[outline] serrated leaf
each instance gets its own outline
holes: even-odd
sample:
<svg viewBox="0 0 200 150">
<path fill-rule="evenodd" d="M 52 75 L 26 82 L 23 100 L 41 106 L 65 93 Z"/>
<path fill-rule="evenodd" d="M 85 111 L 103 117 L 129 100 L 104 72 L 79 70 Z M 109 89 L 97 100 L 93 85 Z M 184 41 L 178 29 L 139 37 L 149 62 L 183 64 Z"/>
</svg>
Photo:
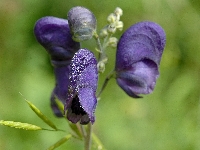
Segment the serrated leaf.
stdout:
<svg viewBox="0 0 200 150">
<path fill-rule="evenodd" d="M 56 130 L 59 130 L 57 128 L 52 121 L 49 120 L 37 107 L 29 101 L 25 99 L 31 109 L 35 112 L 37 116 L 41 118 L 45 123 L 51 127 Z"/>
<path fill-rule="evenodd" d="M 24 123 L 19 122 L 9 121 L 0 120 L 0 125 L 2 125 L 15 128 L 19 129 L 30 130 L 36 131 L 37 130 L 42 130 L 42 128 L 38 126 L 32 124 Z"/>
<path fill-rule="evenodd" d="M 61 145 L 70 139 L 72 136 L 71 134 L 70 134 L 66 136 L 61 139 L 53 145 L 48 148 L 47 150 L 53 150 Z"/>
</svg>

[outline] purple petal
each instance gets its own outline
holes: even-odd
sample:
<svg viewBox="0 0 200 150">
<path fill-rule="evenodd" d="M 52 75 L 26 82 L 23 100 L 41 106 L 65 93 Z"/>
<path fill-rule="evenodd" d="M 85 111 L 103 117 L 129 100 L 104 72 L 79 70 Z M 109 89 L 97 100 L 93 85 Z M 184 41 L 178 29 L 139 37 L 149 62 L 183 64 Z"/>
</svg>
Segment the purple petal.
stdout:
<svg viewBox="0 0 200 150">
<path fill-rule="evenodd" d="M 134 66 L 131 70 L 124 72 L 119 72 L 118 75 L 117 82 L 120 87 L 130 96 L 135 98 L 140 97 L 138 94 L 148 94 L 152 92 L 154 88 L 156 81 L 156 80 L 159 75 L 158 69 L 155 63 L 151 61 L 147 60 L 145 60 L 134 64 Z"/>
<path fill-rule="evenodd" d="M 55 93 L 60 100 L 62 100 L 63 104 L 65 102 L 67 93 L 68 92 L 69 80 L 69 66 L 66 66 L 64 67 L 55 68 L 54 70 L 56 79 L 56 85 L 54 93 Z"/>
<path fill-rule="evenodd" d="M 157 79 L 159 75 L 158 69 L 165 44 L 165 33 L 163 29 L 157 24 L 152 22 L 140 22 L 127 29 L 120 39 L 117 48 L 116 60 L 116 64 L 115 69 L 117 73 L 117 83 L 129 96 L 134 97 L 140 97 L 139 94 L 148 94 L 152 92 L 154 88 Z"/>
<path fill-rule="evenodd" d="M 71 62 L 70 67 L 70 77 L 69 77 L 72 87 L 78 90 L 77 88 L 84 86 L 95 86 L 91 88 L 94 88 L 96 91 L 96 88 L 97 84 L 96 84 L 98 76 L 97 78 L 98 71 L 97 73 L 97 62 L 95 57 L 93 53 L 86 49 L 80 49 L 74 56 Z M 89 68 L 84 73 L 84 71 L 88 66 Z M 90 80 L 91 80 L 91 82 L 87 82 Z M 92 77 L 92 81 L 91 79 Z M 80 83 L 81 82 L 83 83 Z"/>
<path fill-rule="evenodd" d="M 69 81 L 69 66 L 64 66 L 66 67 L 62 67 L 54 68 L 54 69 L 56 80 L 56 86 L 53 91 L 51 97 L 51 106 L 53 110 L 55 115 L 59 117 L 63 117 L 63 112 L 60 111 L 55 101 L 56 97 L 58 99 L 64 104 L 66 100 L 68 91 Z"/>
<path fill-rule="evenodd" d="M 69 77 L 70 81 L 69 90 L 65 105 L 65 111 L 68 110 L 73 109 L 74 114 L 75 114 L 79 115 L 81 112 L 82 116 L 80 119 L 80 123 L 83 124 L 87 124 L 90 120 L 93 124 L 95 120 L 94 112 L 96 107 L 97 102 L 95 94 L 96 94 L 97 85 L 98 79 L 97 62 L 95 57 L 93 53 L 86 49 L 80 49 L 74 56 L 72 59 L 70 66 L 70 70 Z M 74 116 L 73 114 L 73 118 L 77 118 Z M 82 110 L 80 108 L 81 106 Z M 77 98 L 78 95 L 78 100 Z"/>
<path fill-rule="evenodd" d="M 77 82 L 77 86 L 78 84 L 79 88 L 87 87 L 92 89 L 95 93 L 96 92 L 97 86 L 98 77 L 98 73 L 96 65 L 96 63 L 92 63 L 94 64 L 91 64 L 85 68 L 79 77 L 78 81 Z"/>
<path fill-rule="evenodd" d="M 38 41 L 49 53 L 51 55 L 52 63 L 57 66 L 58 65 L 60 65 L 58 62 L 62 61 L 61 65 L 66 64 L 69 64 L 70 60 L 73 56 L 76 51 L 80 48 L 80 43 L 78 43 L 72 40 L 72 37 L 70 33 L 68 22 L 67 20 L 54 17 L 43 17 L 36 22 L 34 30 L 35 35 Z"/>
<path fill-rule="evenodd" d="M 91 122 L 94 123 L 95 119 L 95 118 L 94 114 L 97 102 L 97 100 L 94 92 L 93 89 L 89 88 L 80 88 L 79 91 L 79 95 L 78 95 L 80 103 L 85 112 L 87 113 L 89 117 Z"/>
<path fill-rule="evenodd" d="M 143 59 L 149 59 L 153 61 L 158 65 L 159 65 L 162 53 L 164 49 L 165 43 L 165 33 L 163 29 L 157 24 L 153 22 L 140 22 L 136 24 L 135 24 L 125 31 L 120 40 L 117 47 L 116 62 L 116 70 L 120 70 L 128 68 L 134 63 Z"/>
</svg>

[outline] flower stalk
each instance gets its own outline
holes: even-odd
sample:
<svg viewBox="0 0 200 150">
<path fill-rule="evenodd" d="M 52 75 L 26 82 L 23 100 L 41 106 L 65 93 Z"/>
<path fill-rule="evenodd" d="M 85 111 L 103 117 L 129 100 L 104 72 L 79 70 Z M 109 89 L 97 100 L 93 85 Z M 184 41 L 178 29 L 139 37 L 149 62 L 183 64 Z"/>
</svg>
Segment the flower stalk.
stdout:
<svg viewBox="0 0 200 150">
<path fill-rule="evenodd" d="M 85 150 L 90 150 L 91 148 L 91 144 L 92 130 L 92 126 L 91 121 L 88 125 L 88 127 L 86 133 L 87 135 L 85 139 Z"/>
</svg>

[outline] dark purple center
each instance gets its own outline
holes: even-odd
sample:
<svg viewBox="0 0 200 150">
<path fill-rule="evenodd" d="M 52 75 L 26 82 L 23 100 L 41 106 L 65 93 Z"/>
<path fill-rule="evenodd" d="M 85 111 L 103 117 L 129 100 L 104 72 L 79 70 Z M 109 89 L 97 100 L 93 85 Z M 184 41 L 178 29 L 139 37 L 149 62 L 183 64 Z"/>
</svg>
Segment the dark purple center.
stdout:
<svg viewBox="0 0 200 150">
<path fill-rule="evenodd" d="M 76 94 L 75 98 L 73 98 L 71 107 L 72 111 L 72 113 L 76 113 L 74 114 L 79 115 L 82 114 L 80 115 L 85 115 L 86 113 L 81 106 L 79 100 L 78 96 Z"/>
</svg>

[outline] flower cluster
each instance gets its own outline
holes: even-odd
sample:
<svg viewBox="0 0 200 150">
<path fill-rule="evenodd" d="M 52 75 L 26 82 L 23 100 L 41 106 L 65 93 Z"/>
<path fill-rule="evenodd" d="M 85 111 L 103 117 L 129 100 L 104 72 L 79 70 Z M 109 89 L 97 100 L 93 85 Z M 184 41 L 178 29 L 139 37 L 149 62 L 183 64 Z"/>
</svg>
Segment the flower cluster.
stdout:
<svg viewBox="0 0 200 150">
<path fill-rule="evenodd" d="M 105 45 L 102 46 L 96 32 L 96 19 L 93 13 L 89 10 L 83 7 L 78 6 L 71 9 L 68 13 L 68 20 L 54 17 L 45 17 L 38 20 L 35 25 L 34 31 L 36 38 L 41 45 L 46 49 L 50 56 L 52 65 L 53 65 L 56 79 L 56 85 L 51 96 L 51 106 L 56 116 L 61 117 L 65 116 L 73 123 L 81 122 L 80 124 L 95 123 L 95 117 L 94 113 L 96 108 L 97 102 L 96 93 L 98 78 L 98 72 L 104 72 L 99 70 L 104 70 L 107 59 L 105 53 L 106 46 L 117 47 L 116 62 L 114 72 L 117 83 L 128 95 L 134 98 L 139 98 L 141 94 L 148 94 L 153 91 L 159 74 L 159 67 L 161 58 L 165 45 L 166 39 L 164 30 L 157 23 L 146 21 L 137 23 L 125 31 L 119 40 L 111 35 L 116 32 L 117 28 L 120 32 L 123 28 L 123 22 L 119 20 L 123 12 L 120 8 L 116 8 L 115 11 L 108 16 L 107 20 L 109 24 L 101 30 L 100 38 L 104 40 Z M 90 40 L 93 36 L 97 39 L 97 44 L 99 47 L 99 60 L 97 61 L 93 53 L 86 49 L 81 47 L 79 42 L 86 40 Z M 58 106 L 56 99 L 59 99 L 64 105 L 64 116 L 62 111 Z"/>
<path fill-rule="evenodd" d="M 63 111 L 61 110 L 55 100 L 58 99 L 65 105 L 65 113 L 67 110 L 67 117 L 71 122 L 76 123 L 80 120 L 80 124 L 87 124 L 90 120 L 93 124 L 95 120 L 94 113 L 96 106 L 97 101 L 95 96 L 96 92 L 97 84 L 97 62 L 92 52 L 86 49 L 80 49 L 80 43 L 73 40 L 81 37 L 81 35 L 84 37 L 88 37 L 87 35 L 92 34 L 89 32 L 85 32 L 84 28 L 81 28 L 73 30 L 78 25 L 73 26 L 73 17 L 77 16 L 71 14 L 72 21 L 64 19 L 48 16 L 50 17 L 44 17 L 38 20 L 35 25 L 34 32 L 36 38 L 41 45 L 46 49 L 50 56 L 52 65 L 53 65 L 56 79 L 56 85 L 52 93 L 51 98 L 51 106 L 54 113 L 57 117 L 63 117 Z M 93 23 L 88 22 L 89 26 L 94 23 L 96 27 L 96 21 L 92 22 Z M 84 12 L 86 9 L 82 7 L 77 8 L 83 8 Z M 87 12 L 84 17 L 87 18 Z M 92 83 L 88 83 L 89 80 Z M 94 30 L 89 30 L 92 32 Z M 90 97 L 87 95 L 90 94 Z"/>
</svg>

